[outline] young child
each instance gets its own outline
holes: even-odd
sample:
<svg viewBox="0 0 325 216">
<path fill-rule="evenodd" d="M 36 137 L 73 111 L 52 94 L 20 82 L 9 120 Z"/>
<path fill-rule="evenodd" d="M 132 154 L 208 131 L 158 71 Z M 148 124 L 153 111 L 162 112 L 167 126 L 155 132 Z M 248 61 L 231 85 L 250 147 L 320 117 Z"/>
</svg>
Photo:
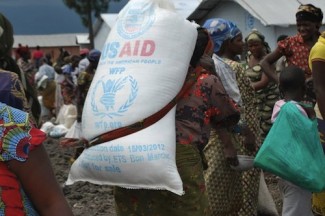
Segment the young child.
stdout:
<svg viewBox="0 0 325 216">
<path fill-rule="evenodd" d="M 315 118 L 315 114 L 312 107 L 305 104 L 301 103 L 304 98 L 306 89 L 305 84 L 305 78 L 304 71 L 299 68 L 295 66 L 290 66 L 286 68 L 281 73 L 279 79 L 279 87 L 280 93 L 283 99 L 276 102 L 273 111 L 271 120 L 273 123 L 276 119 L 280 111 L 282 105 L 289 101 L 296 104 L 296 105 L 303 115 L 310 118 Z M 283 195 L 283 201 L 282 216 L 313 216 L 311 198 L 312 200 L 312 193 L 289 182 L 285 180 L 280 178 L 279 181 L 279 187 Z"/>
</svg>

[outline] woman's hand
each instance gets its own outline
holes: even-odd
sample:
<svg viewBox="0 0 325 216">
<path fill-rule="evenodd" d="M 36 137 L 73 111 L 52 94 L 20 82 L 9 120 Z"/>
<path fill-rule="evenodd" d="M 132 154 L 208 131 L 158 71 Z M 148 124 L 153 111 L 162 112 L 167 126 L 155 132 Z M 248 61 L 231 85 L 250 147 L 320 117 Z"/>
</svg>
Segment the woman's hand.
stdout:
<svg viewBox="0 0 325 216">
<path fill-rule="evenodd" d="M 244 144 L 246 149 L 250 151 L 255 151 L 256 147 L 256 138 L 254 134 L 249 128 L 248 126 L 245 126 L 242 130 L 241 136 L 242 134 L 244 137 Z"/>
<path fill-rule="evenodd" d="M 234 145 L 229 145 L 231 146 L 224 146 L 224 155 L 228 164 L 231 166 L 238 166 L 239 164 L 239 162 L 237 156 L 237 150 L 232 146 Z"/>
</svg>

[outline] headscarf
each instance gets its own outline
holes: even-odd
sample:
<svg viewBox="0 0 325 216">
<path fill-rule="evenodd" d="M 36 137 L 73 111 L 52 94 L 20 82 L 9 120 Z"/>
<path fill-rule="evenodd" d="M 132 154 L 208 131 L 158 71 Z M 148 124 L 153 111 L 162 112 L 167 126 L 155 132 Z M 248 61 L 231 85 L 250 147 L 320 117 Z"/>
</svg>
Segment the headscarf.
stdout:
<svg viewBox="0 0 325 216">
<path fill-rule="evenodd" d="M 296 14 L 296 19 L 297 21 L 301 20 L 315 22 L 319 23 L 322 22 L 323 16 L 323 14 L 320 8 L 318 8 L 311 4 L 308 4 L 304 5 L 300 5 Z"/>
<path fill-rule="evenodd" d="M 255 29 L 253 29 L 251 33 L 249 33 L 247 37 L 246 36 L 245 41 L 246 43 L 252 40 L 257 41 L 255 40 L 262 42 L 266 50 L 266 53 L 270 53 L 271 51 L 269 44 L 265 41 L 265 36 L 257 30 Z"/>
<path fill-rule="evenodd" d="M 13 37 L 13 29 L 11 23 L 7 20 L 8 19 L 1 14 L 0 15 L 0 55 L 2 56 L 8 54 L 8 53 L 11 49 L 13 45 L 14 40 Z"/>
<path fill-rule="evenodd" d="M 237 26 L 236 25 L 236 24 L 231 21 L 220 18 L 207 19 L 203 26 L 205 28 L 206 28 L 210 35 L 214 43 L 214 53 L 217 53 L 220 49 L 224 41 L 228 39 L 232 39 L 240 34 L 241 34 L 241 32 Z"/>
<path fill-rule="evenodd" d="M 101 52 L 100 51 L 96 49 L 92 49 L 87 55 L 87 57 L 90 62 L 94 62 L 95 63 L 99 62 L 100 56 L 101 56 Z"/>
</svg>

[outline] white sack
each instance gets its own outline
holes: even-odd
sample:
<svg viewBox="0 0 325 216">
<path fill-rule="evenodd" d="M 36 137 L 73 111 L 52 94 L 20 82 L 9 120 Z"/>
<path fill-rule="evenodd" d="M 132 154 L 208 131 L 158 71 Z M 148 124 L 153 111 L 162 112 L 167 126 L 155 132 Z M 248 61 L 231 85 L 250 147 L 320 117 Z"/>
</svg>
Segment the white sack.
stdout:
<svg viewBox="0 0 325 216">
<path fill-rule="evenodd" d="M 129 188 L 162 189 L 168 190 L 179 195 L 183 194 L 182 182 L 178 173 L 175 161 L 175 145 L 173 144 L 173 137 L 175 137 L 175 130 L 166 130 L 170 125 L 175 124 L 175 118 L 170 118 L 175 115 L 175 108 L 174 107 L 166 116 L 157 123 L 145 129 L 131 135 L 89 148 L 84 151 L 72 165 L 66 184 L 69 185 L 81 180 L 97 184 L 106 184 Z M 148 137 L 147 134 L 155 134 L 155 136 Z M 170 142 L 165 142 L 167 137 Z M 147 137 L 146 141 L 143 137 Z"/>
<path fill-rule="evenodd" d="M 104 46 L 97 70 L 89 90 L 84 106 L 82 118 L 82 129 L 84 137 L 89 140 L 105 132 L 133 124 L 157 112 L 175 97 L 183 85 L 196 41 L 197 34 L 196 27 L 170 9 L 172 4 L 170 0 L 131 0 L 119 14 L 116 24 L 112 29 Z M 73 164 L 66 184 L 71 184 L 77 181 L 87 181 L 99 184 L 117 185 L 122 187 L 131 188 L 166 189 L 180 195 L 183 193 L 182 183 L 176 167 L 175 158 L 176 137 L 175 132 L 175 108 L 155 124 L 141 131 L 85 150 Z"/>
<path fill-rule="evenodd" d="M 64 104 L 60 109 L 60 110 L 56 119 L 56 124 L 60 124 L 65 126 L 65 128 L 70 129 L 70 128 L 73 124 L 77 117 L 77 109 L 75 105 L 71 104 L 68 105 Z"/>
<path fill-rule="evenodd" d="M 70 128 L 68 132 L 66 133 L 65 138 L 75 138 L 77 139 L 82 138 L 82 135 L 81 122 L 77 122 L 77 119 Z"/>
<path fill-rule="evenodd" d="M 155 113 L 163 107 L 175 97 L 183 85 L 196 40 L 197 32 L 194 26 L 174 12 L 158 7 L 158 3 L 162 2 L 161 5 L 168 5 L 166 0 L 132 0 L 123 8 L 118 17 L 116 24 L 112 29 L 103 48 L 102 53 L 97 70 L 89 90 L 84 106 L 82 119 L 87 120 L 82 122 L 85 139 L 91 139 L 105 132 L 118 128 L 132 124 L 149 116 Z"/>
</svg>

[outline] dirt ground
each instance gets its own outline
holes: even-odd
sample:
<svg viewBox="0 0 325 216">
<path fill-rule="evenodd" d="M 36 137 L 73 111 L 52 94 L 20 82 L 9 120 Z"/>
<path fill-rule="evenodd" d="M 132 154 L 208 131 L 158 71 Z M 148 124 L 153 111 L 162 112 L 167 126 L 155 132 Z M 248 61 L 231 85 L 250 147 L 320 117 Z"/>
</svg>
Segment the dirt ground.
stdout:
<svg viewBox="0 0 325 216">
<path fill-rule="evenodd" d="M 72 185 L 63 187 L 64 193 L 72 209 L 75 216 L 116 216 L 113 199 L 113 194 L 112 187 L 108 186 L 104 186 L 92 184 L 85 182 L 79 182 Z M 58 146 L 58 140 L 49 138 L 45 144 L 48 153 L 52 163 L 54 171 L 58 180 L 61 185 L 63 185 L 67 178 L 69 170 L 70 164 L 70 159 L 73 154 L 73 149 L 63 149 Z M 282 200 L 277 185 L 277 179 L 273 175 L 267 174 L 265 176 L 266 182 L 273 197 L 276 205 L 279 212 L 281 212 Z"/>
<path fill-rule="evenodd" d="M 62 187 L 64 192 L 64 193 L 71 207 L 75 216 L 116 216 L 114 207 L 112 187 L 92 184 L 85 182 L 78 182 L 72 185 Z M 70 166 L 70 159 L 73 154 L 73 149 L 63 149 L 58 146 L 58 140 L 49 138 L 45 144 L 45 147 L 51 160 L 54 171 L 58 181 L 63 186 L 67 178 Z"/>
</svg>

